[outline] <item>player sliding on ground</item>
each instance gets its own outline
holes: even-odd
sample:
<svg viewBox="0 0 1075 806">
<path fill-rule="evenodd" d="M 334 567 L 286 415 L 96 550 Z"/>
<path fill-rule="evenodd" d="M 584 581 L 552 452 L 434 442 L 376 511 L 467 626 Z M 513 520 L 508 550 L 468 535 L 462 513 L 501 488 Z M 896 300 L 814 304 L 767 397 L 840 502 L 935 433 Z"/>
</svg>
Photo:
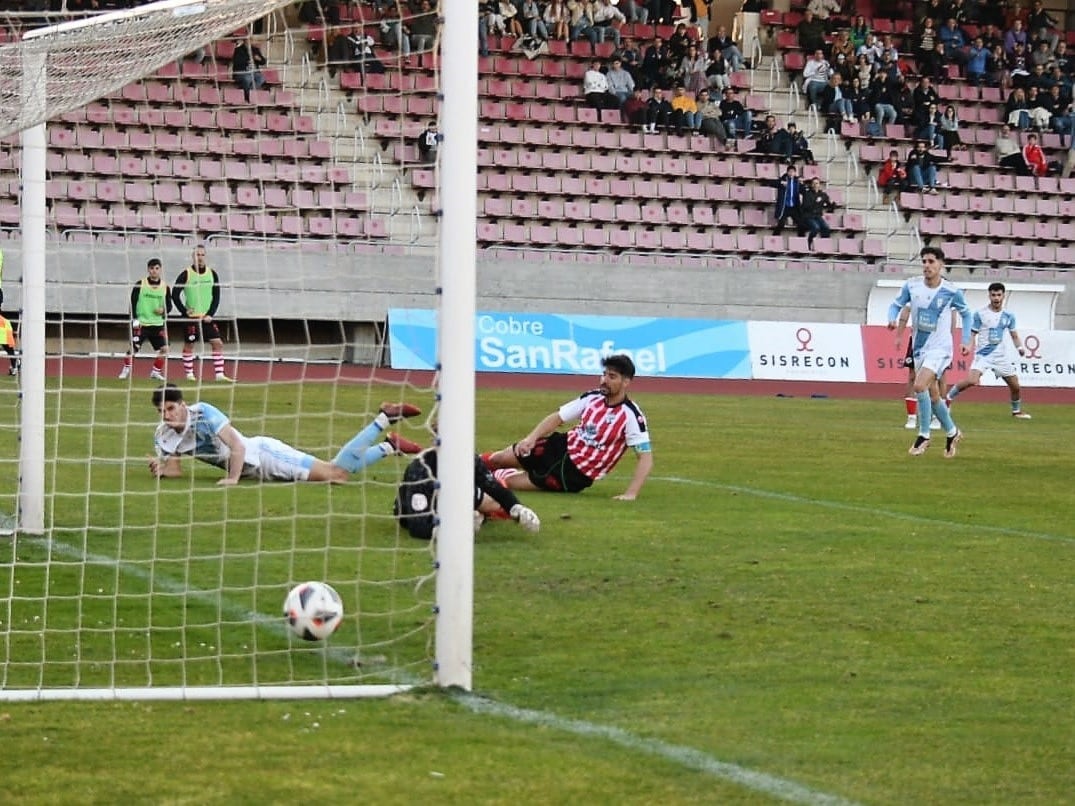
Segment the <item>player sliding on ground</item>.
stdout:
<svg viewBox="0 0 1075 806">
<path fill-rule="evenodd" d="M 437 479 L 437 454 L 435 448 L 428 448 L 413 459 L 407 467 L 397 493 L 393 511 L 403 527 L 414 537 L 427 540 L 432 539 L 436 523 L 436 497 L 439 486 Z M 479 456 L 475 456 L 473 505 L 474 511 L 474 532 L 478 531 L 487 518 L 495 519 L 514 520 L 525 530 L 534 533 L 540 530 L 540 520 L 535 512 L 521 503 L 515 493 L 501 484 L 490 471 Z"/>
<path fill-rule="evenodd" d="M 181 457 L 188 455 L 226 471 L 226 476 L 217 483 L 223 486 L 236 485 L 241 478 L 265 481 L 304 481 L 342 483 L 353 473 L 392 454 L 416 454 L 421 447 L 395 433 L 388 433 L 383 441 L 377 442 L 391 423 L 420 414 L 420 409 L 407 403 L 383 403 L 375 419 L 346 444 L 330 463 L 300 451 L 273 437 L 263 436 L 246 437 L 230 424 L 229 417 L 212 405 L 204 402 L 186 404 L 180 389 L 173 384 L 167 384 L 152 392 L 152 402 L 162 419 L 154 435 L 156 456 L 149 461 L 149 470 L 157 478 L 182 476 Z"/>
<path fill-rule="evenodd" d="M 589 391 L 546 416 L 528 435 L 511 446 L 482 457 L 489 467 L 495 469 L 513 468 L 519 470 L 501 480 L 511 489 L 580 492 L 611 471 L 629 447 L 633 448 L 638 458 L 636 469 L 626 490 L 615 498 L 619 500 L 635 500 L 654 466 L 646 420 L 641 410 L 626 394 L 636 369 L 630 356 L 619 354 L 606 357 L 601 363 L 604 369 L 598 389 Z M 580 421 L 568 433 L 555 431 L 560 425 L 573 420 Z"/>
</svg>

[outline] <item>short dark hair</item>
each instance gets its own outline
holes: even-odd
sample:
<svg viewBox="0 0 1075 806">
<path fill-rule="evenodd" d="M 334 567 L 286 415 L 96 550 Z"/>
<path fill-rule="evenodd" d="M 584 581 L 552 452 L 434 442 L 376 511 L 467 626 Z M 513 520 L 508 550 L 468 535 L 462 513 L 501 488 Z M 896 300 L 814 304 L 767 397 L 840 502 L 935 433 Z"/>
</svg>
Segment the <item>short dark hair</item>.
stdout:
<svg viewBox="0 0 1075 806">
<path fill-rule="evenodd" d="M 992 282 L 988 287 L 988 292 L 992 292 L 996 291 L 1005 292 L 1006 288 L 1002 282 Z"/>
<path fill-rule="evenodd" d="M 613 370 L 628 379 L 632 379 L 635 375 L 635 366 L 631 358 L 625 354 L 614 354 L 605 357 L 602 361 L 602 367 Z"/>
<path fill-rule="evenodd" d="M 183 402 L 183 397 L 181 389 L 173 383 L 166 383 L 165 385 L 154 390 L 152 394 L 152 403 L 155 407 L 159 407 L 165 402 Z"/>
<path fill-rule="evenodd" d="M 162 262 L 159 258 L 153 257 L 155 258 L 150 258 L 147 262 L 147 268 L 153 268 L 154 266 L 158 267 L 162 267 Z"/>
<path fill-rule="evenodd" d="M 943 252 L 939 247 L 933 246 L 925 246 L 920 251 L 920 257 L 924 257 L 928 255 L 931 255 L 941 262 L 945 262 L 945 257 Z"/>
</svg>

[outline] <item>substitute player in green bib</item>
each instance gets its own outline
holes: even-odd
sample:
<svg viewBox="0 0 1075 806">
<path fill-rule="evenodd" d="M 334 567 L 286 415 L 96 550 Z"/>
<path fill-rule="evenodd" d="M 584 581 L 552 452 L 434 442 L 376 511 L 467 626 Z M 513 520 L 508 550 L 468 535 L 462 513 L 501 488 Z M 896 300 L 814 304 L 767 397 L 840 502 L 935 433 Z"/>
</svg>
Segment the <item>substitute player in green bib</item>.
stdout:
<svg viewBox="0 0 1075 806">
<path fill-rule="evenodd" d="M 173 307 L 169 288 L 162 278 L 162 264 L 159 258 L 151 258 L 147 263 L 147 275 L 133 286 L 130 297 L 131 323 L 131 346 L 125 356 L 119 379 L 126 379 L 131 375 L 134 355 L 139 352 L 143 343 L 148 341 L 155 350 L 156 354 L 150 374 L 151 379 L 164 380 L 168 354 L 167 315 Z"/>
<path fill-rule="evenodd" d="M 216 381 L 232 382 L 231 378 L 226 375 L 222 340 L 219 328 L 214 319 L 220 302 L 220 287 L 218 273 L 206 265 L 206 248 L 201 244 L 194 249 L 192 265 L 180 272 L 173 285 L 171 293 L 173 302 L 180 313 L 195 321 L 188 325 L 182 355 L 186 380 L 197 380 L 194 370 L 194 345 L 200 338 L 210 344 Z"/>
</svg>

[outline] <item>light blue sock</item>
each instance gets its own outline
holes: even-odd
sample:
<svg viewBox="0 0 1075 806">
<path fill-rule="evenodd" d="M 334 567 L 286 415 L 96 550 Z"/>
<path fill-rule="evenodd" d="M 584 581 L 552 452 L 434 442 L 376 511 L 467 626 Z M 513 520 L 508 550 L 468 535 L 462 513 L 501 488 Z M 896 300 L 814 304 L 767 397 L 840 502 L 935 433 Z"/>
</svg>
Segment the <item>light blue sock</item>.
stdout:
<svg viewBox="0 0 1075 806">
<path fill-rule="evenodd" d="M 1017 412 L 1021 411 L 1021 400 L 1011 400 L 1011 409 L 1013 413 L 1017 413 Z"/>
<path fill-rule="evenodd" d="M 954 400 L 963 390 L 956 386 L 952 386 L 948 391 L 946 397 L 948 401 Z"/>
<path fill-rule="evenodd" d="M 349 472 L 353 473 L 386 456 L 391 452 L 391 446 L 383 444 L 371 448 L 372 443 L 383 433 L 387 424 L 386 419 L 383 414 L 379 414 L 377 418 L 357 434 L 341 448 L 332 463 L 343 468 Z"/>
<path fill-rule="evenodd" d="M 932 418 L 932 409 L 930 395 L 928 390 L 916 393 L 918 422 L 918 429 L 919 435 L 928 439 L 930 435 L 930 425 Z"/>
<path fill-rule="evenodd" d="M 953 436 L 958 430 L 952 418 L 948 407 L 942 397 L 938 402 L 933 405 L 933 409 L 947 436 Z"/>
</svg>

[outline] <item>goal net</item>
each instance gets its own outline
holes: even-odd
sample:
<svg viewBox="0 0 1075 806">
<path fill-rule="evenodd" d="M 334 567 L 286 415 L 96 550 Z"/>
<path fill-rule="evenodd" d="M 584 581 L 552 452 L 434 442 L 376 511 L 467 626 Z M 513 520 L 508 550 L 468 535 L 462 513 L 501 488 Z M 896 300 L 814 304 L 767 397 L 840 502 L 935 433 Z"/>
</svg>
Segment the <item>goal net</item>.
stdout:
<svg viewBox="0 0 1075 806">
<path fill-rule="evenodd" d="M 349 53 L 328 48 L 338 36 L 382 29 L 381 18 L 307 25 L 289 2 L 266 0 L 169 1 L 20 33 L 18 20 L 6 19 L 0 52 L 0 229 L 5 313 L 22 355 L 0 354 L 0 370 L 10 371 L 0 396 L 0 699 L 215 698 L 378 696 L 425 684 L 470 686 L 471 474 L 473 446 L 473 207 L 466 200 L 444 219 L 465 234 L 454 243 L 440 234 L 435 187 L 421 200 L 408 187 L 415 121 L 405 102 L 369 115 L 363 107 L 373 88 L 397 100 L 443 93 L 440 62 L 472 63 L 472 24 L 457 54 L 433 41 L 409 60 L 376 44 L 383 84 L 369 81 Z M 230 468 L 168 453 L 189 446 L 198 409 L 209 434 L 271 437 L 317 459 L 314 476 L 346 467 L 343 484 L 242 480 L 222 486 Z M 420 542 L 400 529 L 391 509 L 409 451 L 437 444 L 436 421 L 445 432 L 462 435 L 442 443 L 439 539 Z M 386 349 L 391 307 L 438 309 L 443 339 L 436 372 L 392 371 Z M 289 630 L 281 610 L 290 587 L 308 580 L 324 580 L 341 593 L 344 621 L 330 641 L 306 643 Z M 164 422 L 173 393 L 152 399 L 165 382 L 179 387 L 187 420 Z M 235 50 L 256 47 L 248 81 L 235 75 Z M 461 190 L 473 187 L 474 155 L 463 147 Z M 458 141 L 424 167 L 439 180 L 439 162 L 468 138 L 465 124 Z M 281 460 L 278 445 L 266 443 L 258 454 L 264 469 Z M 445 283 L 438 278 L 447 249 L 461 270 Z M 167 313 L 157 274 L 172 292 L 186 276 Z M 393 408 L 406 401 L 422 413 L 397 420 Z M 445 127 L 432 107 L 427 118 Z"/>
</svg>

